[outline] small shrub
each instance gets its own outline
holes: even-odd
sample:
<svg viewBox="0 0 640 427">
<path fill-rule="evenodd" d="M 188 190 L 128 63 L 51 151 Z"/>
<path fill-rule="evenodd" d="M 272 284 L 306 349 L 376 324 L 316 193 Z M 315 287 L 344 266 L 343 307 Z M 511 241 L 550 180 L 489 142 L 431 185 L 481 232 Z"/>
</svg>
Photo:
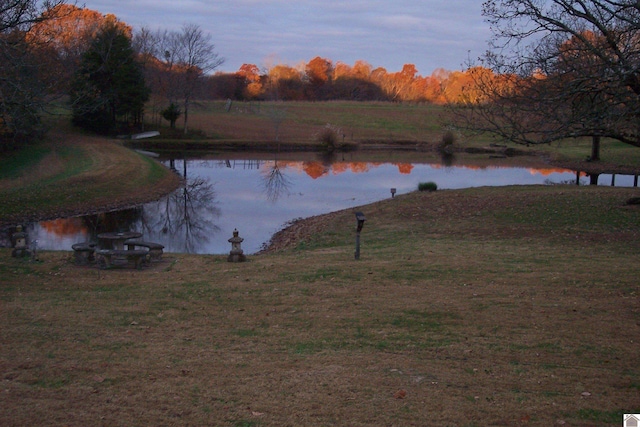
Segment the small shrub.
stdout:
<svg viewBox="0 0 640 427">
<path fill-rule="evenodd" d="M 452 145 L 455 143 L 457 138 L 452 130 L 448 130 L 443 134 L 442 141 L 443 146 L 447 146 Z"/>
<path fill-rule="evenodd" d="M 421 191 L 436 191 L 437 189 L 437 184 L 433 182 L 424 182 L 418 184 L 418 190 Z"/>
<path fill-rule="evenodd" d="M 438 146 L 438 150 L 442 153 L 452 154 L 455 150 L 455 145 L 457 141 L 457 137 L 455 133 L 452 129 L 447 129 L 444 133 L 441 142 Z"/>
<path fill-rule="evenodd" d="M 320 130 L 316 136 L 316 140 L 322 144 L 324 148 L 330 151 L 335 149 L 339 147 L 340 143 L 340 138 L 342 138 L 343 133 L 341 128 L 335 125 L 327 124 Z"/>
</svg>

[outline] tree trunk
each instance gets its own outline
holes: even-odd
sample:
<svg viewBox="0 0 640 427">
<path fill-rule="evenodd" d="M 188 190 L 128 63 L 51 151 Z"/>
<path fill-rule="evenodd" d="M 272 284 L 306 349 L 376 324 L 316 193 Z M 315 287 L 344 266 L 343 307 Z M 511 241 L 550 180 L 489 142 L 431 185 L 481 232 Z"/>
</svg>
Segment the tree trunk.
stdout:
<svg viewBox="0 0 640 427">
<path fill-rule="evenodd" d="M 184 106 L 184 135 L 187 135 L 188 131 L 188 115 L 189 101 L 185 99 Z"/>
</svg>

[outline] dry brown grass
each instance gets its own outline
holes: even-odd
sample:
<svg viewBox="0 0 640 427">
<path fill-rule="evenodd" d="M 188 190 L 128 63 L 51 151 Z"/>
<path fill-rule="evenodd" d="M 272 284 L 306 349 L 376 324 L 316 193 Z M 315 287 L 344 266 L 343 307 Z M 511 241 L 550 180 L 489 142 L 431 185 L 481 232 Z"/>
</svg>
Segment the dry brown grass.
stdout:
<svg viewBox="0 0 640 427">
<path fill-rule="evenodd" d="M 556 187 L 490 188 L 410 194 L 360 208 L 366 213 L 361 261 L 353 261 L 354 215 L 349 210 L 307 220 L 282 234 L 278 252 L 253 256 L 244 264 L 229 264 L 223 256 L 167 255 L 163 262 L 139 271 L 129 269 L 103 270 L 73 265 L 69 252 L 42 252 L 40 262 L 10 258 L 8 250 L 0 250 L 0 375 L 2 380 L 0 418 L 6 426 L 49 425 L 72 426 L 101 425 L 324 426 L 416 426 L 556 425 L 589 426 L 621 425 L 621 412 L 639 412 L 640 364 L 637 342 L 640 333 L 638 207 L 624 205 L 637 189 Z"/>
<path fill-rule="evenodd" d="M 318 132 L 328 124 L 342 128 L 345 143 L 375 141 L 392 142 L 405 141 L 438 143 L 444 132 L 440 118 L 444 111 L 438 106 L 388 103 L 332 102 L 234 103 L 231 112 L 226 112 L 223 102 L 202 103 L 200 108 L 196 108 L 190 116 L 191 127 L 202 130 L 208 136 L 245 141 L 274 141 L 276 134 L 276 123 L 280 122 L 278 130 L 278 135 L 281 142 L 297 143 L 316 142 Z M 277 120 L 272 112 L 275 108 L 280 113 Z"/>
<path fill-rule="evenodd" d="M 101 212 L 118 207 L 124 207 L 154 200 L 174 189 L 180 184 L 180 178 L 152 160 L 137 154 L 110 139 L 84 135 L 64 129 L 53 132 L 38 148 L 46 152 L 43 157 L 23 170 L 14 177 L 0 179 L 0 196 L 5 202 L 0 207 L 0 224 L 96 212 Z"/>
<path fill-rule="evenodd" d="M 275 149 L 277 123 L 279 148 L 294 149 L 308 148 L 323 149 L 317 140 L 317 135 L 327 124 L 340 128 L 343 133 L 337 142 L 361 149 L 387 147 L 415 151 L 438 151 L 445 136 L 455 135 L 454 147 L 448 147 L 447 151 L 476 151 L 492 150 L 500 152 L 502 148 L 490 146 L 495 143 L 513 152 L 535 154 L 558 166 L 593 173 L 615 173 L 636 174 L 640 173 L 639 153 L 636 147 L 610 140 L 603 141 L 600 162 L 585 161 L 590 152 L 591 139 L 587 138 L 565 140 L 554 143 L 528 147 L 494 139 L 489 135 L 465 135 L 451 126 L 452 121 L 444 107 L 426 104 L 403 104 L 384 102 L 337 102 L 294 102 L 276 103 L 270 102 L 234 103 L 230 112 L 225 111 L 225 102 L 203 102 L 195 106 L 190 115 L 190 128 L 199 130 L 204 136 L 199 140 L 159 139 L 140 141 L 141 145 L 154 149 L 234 149 L 245 150 L 270 148 Z M 278 112 L 276 121 L 273 113 L 274 109 Z"/>
</svg>

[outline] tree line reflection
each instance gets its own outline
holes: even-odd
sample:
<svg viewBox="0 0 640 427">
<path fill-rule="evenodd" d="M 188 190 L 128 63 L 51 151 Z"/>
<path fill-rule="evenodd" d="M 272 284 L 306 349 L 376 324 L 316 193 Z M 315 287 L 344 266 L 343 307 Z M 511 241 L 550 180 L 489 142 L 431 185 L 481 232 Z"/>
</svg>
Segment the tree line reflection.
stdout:
<svg viewBox="0 0 640 427">
<path fill-rule="evenodd" d="M 161 200 L 138 207 L 112 212 L 42 222 L 38 225 L 47 233 L 58 236 L 83 236 L 88 241 L 95 241 L 97 235 L 104 232 L 136 230 L 142 232 L 145 240 L 162 243 L 168 252 L 200 253 L 222 232 L 219 223 L 221 211 L 214 183 L 205 178 L 190 173 L 189 166 L 211 166 L 212 161 L 194 162 L 185 160 L 169 159 L 168 163 L 183 179 L 183 186 Z M 238 163 L 227 160 L 217 161 L 217 167 L 232 168 L 240 167 L 259 170 L 262 191 L 266 200 L 274 203 L 289 192 L 294 180 L 291 174 L 302 172 L 314 180 L 329 175 L 337 175 L 348 172 L 355 173 L 364 173 L 389 162 L 354 162 L 338 161 L 333 157 L 304 162 L 280 160 L 276 157 L 273 161 L 254 161 Z M 599 176 L 574 171 L 576 180 L 564 183 L 584 185 L 580 178 L 587 177 L 589 185 L 609 185 L 598 181 Z M 529 169 L 529 173 L 547 176 L 556 173 L 572 172 L 565 169 L 547 168 L 543 169 Z M 391 163 L 398 168 L 398 173 L 405 175 L 411 174 L 415 165 L 410 163 Z M 485 166 L 461 165 L 455 167 L 474 170 L 506 168 L 502 166 Z M 437 164 L 428 165 L 434 169 L 449 168 L 453 159 L 448 158 Z M 611 175 L 611 185 L 615 185 L 615 175 Z M 633 185 L 637 187 L 637 175 Z"/>
<path fill-rule="evenodd" d="M 83 235 L 87 241 L 96 241 L 98 234 L 105 232 L 136 230 L 142 232 L 145 240 L 162 243 L 170 252 L 195 253 L 206 247 L 212 237 L 221 230 L 215 223 L 220 213 L 213 184 L 206 179 L 198 176 L 191 177 L 188 173 L 188 162 L 183 162 L 182 176 L 184 180 L 183 186 L 161 200 L 138 207 L 92 215 L 41 222 L 40 226 L 48 232 L 57 235 Z"/>
</svg>

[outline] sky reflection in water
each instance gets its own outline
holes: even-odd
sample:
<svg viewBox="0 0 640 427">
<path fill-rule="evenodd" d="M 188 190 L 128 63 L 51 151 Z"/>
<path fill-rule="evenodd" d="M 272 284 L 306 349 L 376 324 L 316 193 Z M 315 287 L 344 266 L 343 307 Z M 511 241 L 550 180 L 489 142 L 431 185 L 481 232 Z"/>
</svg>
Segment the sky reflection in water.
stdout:
<svg viewBox="0 0 640 427">
<path fill-rule="evenodd" d="M 455 189 L 468 187 L 557 183 L 575 180 L 575 172 L 569 171 L 492 167 L 480 169 L 461 166 L 447 167 L 430 164 L 407 164 L 344 162 L 325 166 L 320 162 L 217 160 L 188 160 L 187 165 L 187 190 L 180 189 L 165 199 L 144 205 L 142 209 L 130 214 L 127 220 L 116 227 L 142 231 L 145 240 L 163 243 L 167 252 L 222 254 L 228 253 L 231 247 L 228 241 L 236 227 L 244 239 L 242 246 L 246 254 L 256 253 L 279 229 L 292 220 L 363 205 L 391 197 L 390 188 L 396 188 L 398 195 L 416 190 L 419 182 L 435 181 L 440 189 Z M 72 243 L 89 240 L 96 231 L 89 232 L 86 218 L 33 224 L 29 230 L 30 238 L 38 240 L 38 247 L 44 249 L 70 250 Z M 615 181 L 618 186 L 633 185 L 624 181 L 629 177 L 618 176 Z M 185 168 L 181 159 L 174 164 L 181 175 Z"/>
</svg>

